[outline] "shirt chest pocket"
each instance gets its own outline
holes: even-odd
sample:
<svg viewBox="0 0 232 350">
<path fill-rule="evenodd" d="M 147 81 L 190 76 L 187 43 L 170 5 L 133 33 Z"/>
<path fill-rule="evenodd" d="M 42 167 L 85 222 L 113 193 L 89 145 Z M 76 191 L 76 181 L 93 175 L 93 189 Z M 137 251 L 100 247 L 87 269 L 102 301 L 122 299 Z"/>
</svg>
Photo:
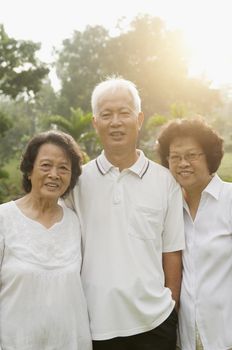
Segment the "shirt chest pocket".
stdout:
<svg viewBox="0 0 232 350">
<path fill-rule="evenodd" d="M 135 206 L 130 215 L 129 220 L 129 235 L 133 236 L 140 239 L 146 240 L 150 240 L 157 239 L 162 234 L 163 228 L 163 214 L 161 209 L 155 209 L 147 207 L 141 206 Z"/>
</svg>

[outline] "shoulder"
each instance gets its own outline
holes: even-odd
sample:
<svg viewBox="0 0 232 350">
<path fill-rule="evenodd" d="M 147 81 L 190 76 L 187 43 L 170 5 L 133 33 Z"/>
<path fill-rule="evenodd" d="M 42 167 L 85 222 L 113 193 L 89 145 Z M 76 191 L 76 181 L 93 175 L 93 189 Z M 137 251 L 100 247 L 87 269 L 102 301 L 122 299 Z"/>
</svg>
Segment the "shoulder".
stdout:
<svg viewBox="0 0 232 350">
<path fill-rule="evenodd" d="M 97 166 L 96 159 L 94 159 L 92 160 L 87 163 L 83 165 L 82 169 L 82 173 L 80 177 L 81 177 L 87 173 L 92 171 L 93 169 L 97 170 Z"/>
<path fill-rule="evenodd" d="M 6 227 L 10 225 L 10 224 L 14 219 L 15 218 L 14 211 L 14 204 L 11 200 L 10 202 L 4 203 L 0 205 L 0 235 L 4 236 L 6 229 Z"/>
<path fill-rule="evenodd" d="M 169 169 L 154 161 L 149 159 L 149 168 L 150 166 L 152 170 L 163 173 L 163 174 L 167 174 L 168 177 L 170 173 Z"/>
<path fill-rule="evenodd" d="M 228 182 L 221 180 L 222 183 L 224 187 L 230 190 L 232 190 L 232 182 Z"/>
<path fill-rule="evenodd" d="M 97 164 L 96 159 L 94 159 L 83 165 L 82 169 L 82 173 L 79 178 L 78 181 L 77 185 L 78 185 L 83 182 L 88 181 L 97 177 L 102 174 L 99 171 Z"/>
<path fill-rule="evenodd" d="M 222 195 L 226 195 L 231 196 L 232 194 L 232 182 L 227 182 L 221 179 L 221 177 L 217 174 L 215 174 L 212 179 L 209 185 L 211 187 L 216 191 L 220 192 Z"/>
<path fill-rule="evenodd" d="M 144 177 L 144 181 L 148 181 L 150 183 L 154 183 L 156 187 L 160 188 L 160 190 L 164 190 L 168 192 L 170 195 L 174 192 L 176 192 L 176 191 L 181 193 L 181 189 L 179 184 L 171 173 L 169 169 L 156 162 L 149 160 L 149 165 L 147 173 L 147 180 L 145 175 Z"/>
<path fill-rule="evenodd" d="M 14 206 L 14 202 L 12 201 L 7 202 L 2 204 L 0 204 L 0 216 L 5 215 L 13 210 Z"/>
<path fill-rule="evenodd" d="M 223 189 L 222 193 L 224 196 L 228 196 L 232 201 L 232 183 L 230 182 L 228 182 L 221 180 L 222 188 Z"/>
<path fill-rule="evenodd" d="M 172 182 L 176 182 L 176 181 L 168 168 L 165 167 L 158 163 L 151 160 L 149 160 L 149 167 L 148 169 L 152 174 L 153 175 L 157 174 L 156 175 Z"/>
<path fill-rule="evenodd" d="M 79 221 L 76 212 L 73 211 L 75 210 L 73 210 L 64 203 L 62 205 L 64 216 L 64 217 L 67 221 L 72 220 L 72 221 L 74 220 L 75 222 Z"/>
</svg>

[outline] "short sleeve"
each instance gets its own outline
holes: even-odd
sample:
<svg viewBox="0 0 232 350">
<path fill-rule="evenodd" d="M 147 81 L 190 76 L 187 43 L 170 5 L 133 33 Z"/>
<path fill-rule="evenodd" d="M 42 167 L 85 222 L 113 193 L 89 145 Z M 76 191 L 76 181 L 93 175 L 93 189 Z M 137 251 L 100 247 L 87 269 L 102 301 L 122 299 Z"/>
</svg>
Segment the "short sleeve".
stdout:
<svg viewBox="0 0 232 350">
<path fill-rule="evenodd" d="M 179 185 L 173 180 L 169 189 L 169 193 L 167 213 L 165 220 L 164 232 L 163 237 L 163 252 L 169 252 L 181 250 L 185 248 L 184 228 L 183 209 L 183 201 L 181 189 Z"/>
</svg>

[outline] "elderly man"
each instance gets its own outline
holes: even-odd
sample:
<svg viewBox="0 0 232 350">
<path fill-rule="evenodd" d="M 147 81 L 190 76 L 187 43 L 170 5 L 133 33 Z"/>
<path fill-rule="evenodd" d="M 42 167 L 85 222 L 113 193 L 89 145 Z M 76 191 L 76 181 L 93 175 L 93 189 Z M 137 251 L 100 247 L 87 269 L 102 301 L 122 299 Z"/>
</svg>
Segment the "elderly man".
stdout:
<svg viewBox="0 0 232 350">
<path fill-rule="evenodd" d="M 135 85 L 130 81 L 120 78 L 109 78 L 96 86 L 92 94 L 93 123 L 103 146 L 103 151 L 98 157 L 85 165 L 79 181 L 72 194 L 72 205 L 80 216 L 82 230 L 83 250 L 82 279 L 88 305 L 94 349 L 125 350 L 151 350 L 176 349 L 176 335 L 177 313 L 181 280 L 181 251 L 184 247 L 183 213 L 181 189 L 168 170 L 145 157 L 144 153 L 136 148 L 138 136 L 144 117 L 141 111 L 141 101 Z"/>
</svg>

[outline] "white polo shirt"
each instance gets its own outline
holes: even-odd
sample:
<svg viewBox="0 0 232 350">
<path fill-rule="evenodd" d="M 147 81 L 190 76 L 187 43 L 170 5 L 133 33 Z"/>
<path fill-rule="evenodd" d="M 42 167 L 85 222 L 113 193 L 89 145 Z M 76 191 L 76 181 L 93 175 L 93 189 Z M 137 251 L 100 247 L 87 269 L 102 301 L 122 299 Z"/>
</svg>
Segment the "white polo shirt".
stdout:
<svg viewBox="0 0 232 350">
<path fill-rule="evenodd" d="M 232 348 L 232 184 L 223 182 L 216 174 L 202 193 L 201 199 L 195 220 L 193 221 L 189 213 L 188 207 L 186 203 L 184 205 L 185 235 L 186 239 L 186 248 L 183 254 L 183 265 L 184 267 L 181 294 L 179 320 L 181 343 L 183 350 L 195 350 L 195 325 L 196 323 L 203 344 L 204 350 L 224 350 Z"/>
<path fill-rule="evenodd" d="M 127 336 L 151 330 L 163 322 L 170 314 L 174 306 L 170 290 L 164 287 L 164 276 L 162 266 L 162 252 L 170 252 L 184 249 L 184 238 L 182 197 L 180 188 L 167 169 L 147 159 L 140 150 L 140 157 L 132 167 L 121 172 L 111 164 L 107 160 L 103 153 L 96 159 L 85 165 L 78 186 L 73 191 L 75 207 L 80 217 L 84 244 L 82 272 L 82 279 L 89 310 L 92 335 L 93 339 L 98 340 L 108 339 L 119 336 Z"/>
</svg>

